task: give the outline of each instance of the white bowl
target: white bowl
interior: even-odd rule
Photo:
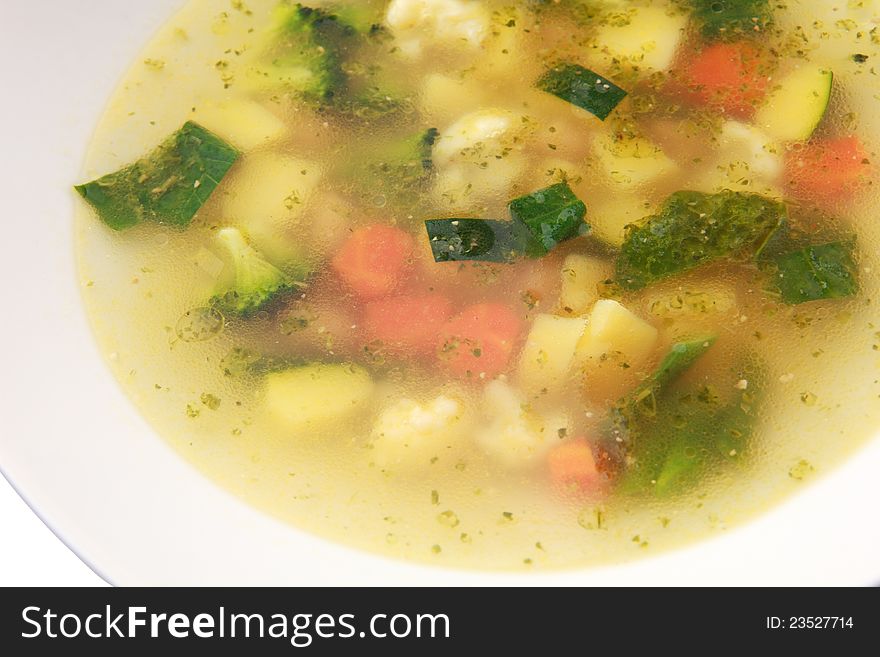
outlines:
[[[875,505],[880,496],[880,440],[875,440],[843,466],[753,522],[683,550],[621,566],[542,574],[490,574],[444,570],[387,560],[326,542],[276,521],[219,489],[176,455],[142,420],[100,359],[85,318],[74,267],[72,236],[73,196],[69,187],[78,179],[87,141],[115,84],[153,32],[182,4],[182,0],[134,2],[91,0],[87,2],[17,2],[4,5],[3,36],[0,40],[0,76],[4,89],[0,112],[3,249],[0,261],[3,314],[0,332],[4,349],[0,425],[0,464],[5,475],[61,539],[104,578],[121,585],[326,585],[334,584],[471,585],[823,585],[859,585],[880,583],[880,530]]]

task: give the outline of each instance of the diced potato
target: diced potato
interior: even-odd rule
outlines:
[[[536,317],[528,337],[519,362],[518,374],[520,383],[523,388],[532,392],[555,389],[565,384],[572,369],[576,348],[587,327],[587,320],[583,318],[567,318],[544,314]]]
[[[397,37],[400,50],[406,55],[413,57],[420,57],[426,47],[439,46],[459,49],[463,46],[476,51],[489,34],[490,16],[488,9],[483,3],[470,0],[392,0],[387,10],[386,21]]]
[[[440,166],[455,161],[463,161],[478,162],[493,159],[502,154],[512,143],[522,125],[514,113],[503,109],[482,109],[465,115],[444,130],[436,141],[433,152],[434,164]]]
[[[374,392],[374,384],[368,372],[360,366],[349,364],[326,364],[320,363],[271,374],[267,377],[264,401],[267,414],[285,429],[294,432],[314,431],[351,418],[366,408]]]
[[[588,329],[579,342],[577,349],[578,356],[583,362],[598,361],[612,353],[622,354],[630,366],[634,367],[643,363],[655,349],[658,337],[657,329],[633,313],[617,301],[606,299],[597,302],[590,315]]]
[[[257,102],[246,100],[232,100],[219,103],[205,103],[196,107],[196,111],[192,115],[193,120],[230,143],[240,150],[249,151],[266,145],[283,138],[287,131],[287,127],[284,122]]]
[[[613,195],[604,200],[599,200],[590,206],[588,217],[592,236],[613,247],[618,248],[624,243],[626,236],[626,226],[640,223],[643,219],[651,214],[653,210],[651,205],[638,196],[627,196]]]
[[[486,417],[492,419],[490,424],[476,435],[477,444],[489,455],[506,467],[513,469],[524,469],[541,463],[545,454],[569,431],[569,421],[563,414],[545,415],[536,413],[525,404],[520,396],[509,384],[499,379],[488,384],[485,389],[483,407]]]
[[[589,326],[577,347],[577,361],[582,364],[587,395],[594,400],[614,401],[637,383],[638,368],[645,364],[656,349],[659,335],[657,329],[614,300],[602,300],[597,302],[590,316]]]
[[[461,116],[462,111],[473,111],[485,103],[487,97],[478,84],[446,75],[435,73],[425,77],[420,96],[421,111],[427,122],[433,125],[447,125],[457,117]]]
[[[562,267],[560,306],[562,312],[570,316],[581,316],[588,312],[599,297],[598,288],[599,284],[611,278],[613,273],[611,264],[603,259],[595,257],[577,254],[567,256]]]
[[[466,416],[464,403],[454,396],[442,395],[428,403],[421,403],[408,399],[402,399],[381,413],[372,431],[370,444],[373,450],[373,462],[381,468],[410,469],[429,466],[437,459],[450,454],[460,442],[470,423]]]
[[[291,238],[290,233],[322,179],[322,171],[319,165],[306,161],[273,153],[245,156],[236,172],[223,206],[224,217],[232,221],[246,232],[257,249],[275,264],[282,266],[304,257],[302,241]]]
[[[609,135],[601,139],[597,139],[594,144],[594,154],[604,175],[619,188],[632,189],[655,181],[660,178],[675,172],[678,168],[677,164],[665,154],[659,146],[642,137],[631,137],[619,140]]]
[[[615,60],[624,60],[635,66],[648,71],[662,71],[668,69],[672,64],[685,32],[688,20],[687,16],[664,7],[652,6],[631,9],[627,14],[628,23],[609,22],[599,28],[593,40],[599,50],[589,58],[608,67]]]

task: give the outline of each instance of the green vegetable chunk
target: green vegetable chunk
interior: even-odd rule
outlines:
[[[772,23],[773,16],[771,3],[767,0],[690,0],[694,17],[700,26],[703,37],[708,40],[736,40],[748,35],[762,34]]]
[[[537,242],[537,252],[529,255],[544,256],[562,242],[586,233],[590,228],[584,221],[586,206],[572,191],[567,183],[563,182],[512,201],[509,205],[509,210],[513,220],[527,227]]]
[[[593,114],[604,121],[626,96],[627,92],[600,75],[576,64],[559,64],[547,72],[537,83],[538,88],[577,106]]]
[[[818,300],[843,298],[855,295],[858,290],[857,267],[854,261],[851,247],[841,241],[817,246],[810,246],[801,250],[783,255],[776,259],[777,271],[775,282],[786,304],[795,305]]]
[[[234,228],[225,228],[218,232],[218,242],[224,248],[231,260],[233,274],[230,283],[221,287],[212,300],[212,305],[225,312],[244,317],[250,316],[264,308],[281,294],[293,288],[297,283],[293,282],[282,272],[264,259],[247,241],[240,231]]]
[[[726,258],[757,257],[772,236],[786,221],[786,209],[782,203],[759,195],[726,190],[715,195],[691,191],[676,192],[667,199],[657,215],[649,218],[645,224],[630,231],[622,247],[617,263],[617,281],[624,289],[637,290],[664,278],[688,271],[711,261]]]
[[[492,262],[510,262],[523,254],[531,240],[529,235],[520,226],[510,221],[475,219],[442,219],[426,221],[426,226],[435,262],[479,261]],[[538,247],[533,243],[532,248]]]
[[[519,257],[543,257],[561,242],[588,233],[589,227],[584,221],[587,206],[574,195],[567,183],[561,183],[512,201],[508,205],[513,221],[505,221],[478,219],[442,219],[425,221],[434,257],[436,262],[471,261],[511,262]]]
[[[345,58],[356,44],[357,30],[327,11],[289,2],[285,0],[275,9],[275,26],[272,33],[273,40],[265,55],[268,64],[257,68],[256,73],[270,85],[283,87],[311,101],[320,102],[328,100],[346,86],[347,78],[343,65]]]
[[[432,128],[397,141],[385,142],[366,157],[369,161],[366,176],[359,176],[369,183],[372,192],[379,190],[396,194],[404,192],[412,192],[413,188],[424,182],[433,168],[432,151],[439,134],[438,129]]]
[[[106,225],[115,230],[124,230],[144,221],[152,221],[173,226],[186,227],[217,187],[240,155],[238,151],[215,135],[193,122],[187,122],[182,128],[146,157],[121,170],[75,188],[78,193],[97,210],[98,216]]]

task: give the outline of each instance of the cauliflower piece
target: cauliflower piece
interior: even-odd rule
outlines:
[[[372,447],[374,463],[383,468],[411,468],[429,465],[432,459],[453,447],[468,426],[464,404],[453,397],[441,395],[432,401],[424,404],[408,399],[403,399],[384,410],[380,415],[372,431],[370,443]]]
[[[424,50],[423,41],[427,38],[441,45],[459,47],[463,45],[475,49],[482,45],[490,30],[490,15],[483,3],[475,0],[392,0],[386,12],[386,22],[398,38],[401,51],[411,57],[420,57]]]
[[[756,127],[735,121],[728,121],[723,124],[720,140],[721,147],[728,151],[726,159],[732,160],[739,158],[745,160],[753,173],[768,181],[776,180],[780,175],[783,169],[781,150],[772,141],[769,137]]]
[[[483,200],[499,195],[508,200],[510,190],[526,169],[526,161],[521,151],[522,119],[512,112],[498,109],[482,109],[466,115],[445,130],[434,144],[433,161],[438,171],[435,187],[435,195],[439,202],[459,206],[464,198]]]
[[[536,413],[526,405],[520,395],[506,382],[500,379],[492,382],[486,386],[483,405],[487,415],[491,420],[487,427],[476,434],[476,442],[482,450],[509,469],[523,469],[540,462],[542,458],[568,429],[568,419],[562,414],[547,415]]]

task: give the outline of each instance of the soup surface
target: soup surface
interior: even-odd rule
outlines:
[[[557,0],[402,0],[298,3],[274,0],[192,0],[156,37],[122,81],[89,150],[76,229],[83,293],[101,348],[124,388],[161,435],[216,482],[263,510],[308,531],[367,550],[439,565],[487,569],[561,568],[630,560],[724,532],[803,487],[851,454],[880,425],[880,322],[874,307],[878,278],[876,165],[878,28],[874,3]]]

